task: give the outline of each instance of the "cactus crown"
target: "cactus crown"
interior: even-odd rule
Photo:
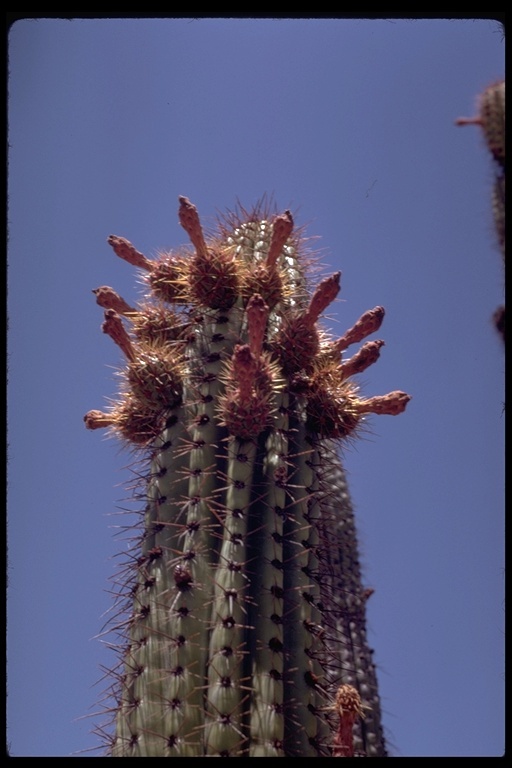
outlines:
[[[346,733],[354,731],[356,747],[368,755],[385,755],[374,669],[366,642],[364,615],[365,591],[361,586],[352,513],[333,442],[351,436],[369,413],[398,415],[410,399],[403,391],[365,400],[352,378],[377,360],[383,341],[366,341],[352,357],[344,359],[345,350],[378,330],[385,314],[381,306],[367,312],[338,340],[320,330],[319,319],[340,291],[340,272],[326,278],[309,292],[301,243],[289,211],[271,217],[260,212],[226,219],[215,236],[206,239],[195,206],[185,197],[179,198],[179,218],[193,249],[170,252],[151,262],[124,238],[112,236],[107,240],[118,256],[143,271],[151,298],[133,308],[106,285],[93,291],[105,312],[103,329],[118,345],[126,360],[119,397],[107,412],[91,411],[84,417],[88,429],[107,428],[126,443],[146,450],[150,464],[144,487],[144,522],[128,590],[129,620],[119,628],[123,641],[121,667],[113,689],[115,725],[109,748],[113,756],[340,756],[354,753]]]

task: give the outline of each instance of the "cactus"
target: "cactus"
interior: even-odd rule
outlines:
[[[338,340],[321,330],[319,320],[340,291],[340,272],[326,278],[310,291],[304,243],[289,211],[277,216],[259,206],[251,213],[242,210],[220,221],[217,233],[206,240],[196,207],[181,196],[178,218],[193,245],[150,261],[124,238],[112,236],[107,240],[118,256],[143,271],[150,296],[134,308],[107,286],[94,290],[97,302],[105,311],[104,329],[126,357],[119,397],[106,412],[92,410],[83,418],[88,429],[105,428],[146,457],[149,465],[143,480],[144,513],[141,535],[122,575],[117,631],[123,641],[112,689],[114,733],[104,726],[110,756],[317,756],[386,755],[375,669],[366,639],[365,602],[371,591],[362,589],[355,526],[344,474],[337,452],[340,441],[357,434],[368,414],[399,414],[410,398],[399,390],[381,397],[361,398],[353,378],[378,359],[383,341],[367,341],[347,360],[345,351],[378,330],[385,314],[381,306],[367,312]]]
[[[497,243],[505,263],[505,80],[500,80],[486,88],[480,96],[478,102],[478,114],[471,118],[458,118],[455,125],[479,125],[482,130],[487,147],[492,156],[495,176],[492,194],[492,210]],[[494,325],[505,341],[505,306],[499,306],[493,314]]]

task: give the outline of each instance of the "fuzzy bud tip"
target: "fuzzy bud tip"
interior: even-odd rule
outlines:
[[[286,242],[293,230],[294,222],[290,211],[286,210],[283,214],[278,215],[274,220],[273,225],[272,237],[266,261],[267,267],[274,267],[279,256]]]
[[[311,299],[305,318],[310,326],[314,325],[320,316],[336,297],[340,290],[340,284],[341,272],[337,272],[332,275],[322,280],[316,288]]]
[[[333,348],[337,353],[341,353],[352,344],[360,342],[379,329],[383,321],[386,312],[382,306],[378,306],[365,312],[357,321],[340,339],[333,343]]]
[[[405,411],[407,405],[411,398],[407,393],[400,391],[394,391],[382,396],[377,396],[364,400],[359,401],[355,404],[358,412],[363,413],[374,413],[380,415],[398,415]]]
[[[187,233],[199,257],[207,255],[207,248],[197,209],[188,198],[181,196],[178,198],[179,204],[178,218],[181,225]]]
[[[146,258],[143,254],[136,250],[134,246],[126,239],[118,236],[110,235],[107,240],[108,244],[112,247],[116,255],[129,263],[133,266],[149,271],[151,268],[151,261]]]
[[[363,708],[360,696],[358,692],[353,686],[346,684],[339,687],[332,709],[335,710],[339,718],[339,722],[338,729],[333,740],[333,757],[354,757],[353,726],[356,719],[363,716]]]
[[[102,286],[92,291],[96,297],[96,301],[98,305],[106,309],[112,309],[120,314],[132,314],[136,312],[115,290],[108,286]]]
[[[249,345],[252,352],[258,358],[262,349],[269,309],[264,300],[258,293],[252,296],[247,305],[248,334],[249,338]]]
[[[341,364],[341,368],[344,378],[361,373],[377,361],[380,355],[380,350],[384,344],[384,340],[375,340],[367,342],[348,360]]]
[[[84,422],[87,429],[92,430],[104,428],[111,426],[114,422],[114,419],[110,416],[98,410],[92,410],[85,414],[84,418]]]
[[[112,339],[126,356],[128,360],[133,361],[135,356],[131,340],[124,326],[120,316],[112,309],[105,310],[105,320],[102,326],[102,331]]]

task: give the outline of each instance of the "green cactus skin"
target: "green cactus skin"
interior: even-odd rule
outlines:
[[[353,514],[338,451],[340,441],[355,434],[368,413],[401,414],[410,398],[403,391],[364,400],[352,378],[377,360],[383,341],[366,342],[350,359],[341,359],[346,349],[378,330],[385,312],[380,306],[368,312],[341,338],[333,341],[319,326],[320,317],[339,292],[340,273],[324,279],[310,292],[303,244],[289,211],[277,216],[261,209],[228,216],[215,236],[206,242],[196,208],[182,196],[178,216],[193,246],[149,261],[126,240],[112,235],[108,241],[118,256],[144,272],[150,298],[133,308],[107,286],[95,290],[97,303],[105,309],[104,328],[126,357],[119,397],[107,412],[91,411],[83,419],[89,429],[106,428],[148,458],[143,529],[125,578],[125,619],[115,627],[122,641],[119,665],[113,674],[113,733],[104,725],[110,756],[230,756],[271,757],[386,756],[375,670],[366,638],[365,603],[369,591],[362,587]]]

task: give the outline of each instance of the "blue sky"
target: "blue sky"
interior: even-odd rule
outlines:
[[[454,127],[455,118],[474,114],[477,93],[505,75],[502,27],[490,20],[36,19],[17,21],[9,35],[8,450],[8,743],[12,756],[64,756],[100,746],[87,716],[99,708],[102,669],[114,661],[112,653],[97,638],[113,600],[106,590],[125,542],[116,532],[124,520],[131,459],[115,442],[83,428],[82,415],[115,393],[119,354],[100,329],[102,314],[90,290],[109,284],[130,302],[142,294],[135,270],[117,259],[105,241],[109,234],[125,236],[149,257],[187,241],[177,219],[178,194],[195,202],[206,225],[239,200],[248,209],[266,192],[315,238],[326,272],[342,270],[342,290],[327,325],[339,335],[367,309],[383,304],[387,315],[378,336],[386,341],[380,360],[361,377],[368,396],[402,388],[413,396],[403,416],[371,418],[369,432],[343,451],[357,517],[365,582],[376,590],[368,604],[369,639],[374,650],[391,753],[398,756],[498,756],[504,749],[504,353],[490,318],[504,298],[503,266],[494,238],[490,199],[494,172],[479,129]]]

